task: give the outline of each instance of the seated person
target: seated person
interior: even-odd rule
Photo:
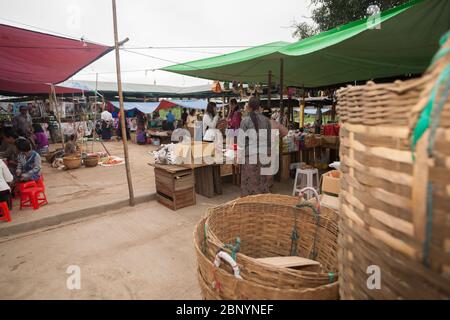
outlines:
[[[0,147],[0,153],[6,151],[8,145],[7,144],[4,138],[4,128],[1,128],[0,131],[0,140],[1,138]]]
[[[37,123],[33,124],[34,138],[36,145],[36,151],[41,155],[48,153],[49,149],[49,145],[47,136],[44,131],[41,125]]]
[[[1,160],[0,161],[0,202],[7,202],[9,209],[11,209],[11,189],[9,184],[13,182],[13,176],[8,168],[5,163]]]
[[[70,140],[65,143],[64,154],[67,155],[78,153],[77,152],[76,138],[75,134],[72,134],[69,139]]]
[[[32,150],[31,144],[29,140],[22,138],[18,138],[16,142],[17,149],[19,150],[18,161],[16,172],[16,177],[18,181],[23,182],[31,181],[35,181],[39,180],[41,173],[41,157],[36,151]]]
[[[8,167],[11,171],[13,173],[15,172],[17,164],[17,158],[18,154],[15,142],[18,137],[12,128],[5,128],[4,131],[3,141],[6,145],[6,149],[3,153],[2,151],[2,156],[7,159],[7,163]]]

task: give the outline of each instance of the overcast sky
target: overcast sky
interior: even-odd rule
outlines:
[[[276,1],[238,0],[219,1],[214,0],[117,0],[119,39],[130,38],[125,47],[156,46],[250,46],[276,41],[293,41],[291,25],[293,20],[304,21],[310,10],[308,0],[280,0]],[[111,0],[41,0],[37,1],[23,0],[0,0],[0,23],[8,24],[33,29],[32,26],[78,38],[82,36],[89,40],[113,46],[113,32]],[[122,51],[121,55],[122,81],[127,82],[184,86],[204,84],[209,81],[164,72],[151,70],[172,64],[166,62]],[[168,49],[134,50],[143,53],[178,62],[184,62],[241,49],[203,48],[201,49]],[[99,81],[116,81],[114,53],[109,54],[78,73],[73,79],[95,80],[95,73],[99,72]]]

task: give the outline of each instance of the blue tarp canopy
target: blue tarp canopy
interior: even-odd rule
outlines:
[[[148,114],[153,113],[156,109],[159,106],[160,102],[124,102],[124,109],[125,111],[138,110],[143,113]],[[120,108],[120,104],[119,101],[111,101],[109,102],[115,106],[113,107]]]
[[[167,100],[183,108],[193,109],[202,110],[206,110],[207,104],[208,104],[207,100]]]

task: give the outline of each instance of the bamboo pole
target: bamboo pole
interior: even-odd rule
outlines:
[[[280,100],[280,113],[282,117],[280,117],[280,119],[284,119],[284,112],[283,97],[284,79],[284,60],[282,57],[280,60]]]
[[[62,148],[64,149],[65,147],[64,137],[63,130],[61,123],[62,103],[60,109],[58,106],[56,93],[53,83],[51,86],[51,97],[50,101],[53,102],[55,109],[56,112],[59,129],[60,131]]]
[[[304,127],[304,116],[305,106],[306,102],[305,101],[306,92],[307,91],[303,90],[302,98],[300,106],[300,127]]]
[[[268,75],[268,88],[267,99],[268,99],[267,103],[267,107],[270,111],[271,109],[271,95],[272,79],[272,71],[269,70]]]
[[[98,100],[98,73],[96,73],[96,81],[95,94],[95,98],[93,114],[93,126],[92,139],[93,137],[91,152],[94,153],[94,146],[96,138],[96,120],[97,116]]]
[[[126,130],[125,120],[125,116],[123,100],[123,96],[121,79],[120,60],[119,46],[128,40],[128,38],[123,41],[119,44],[118,37],[117,14],[116,5],[116,1],[112,0],[113,17],[115,46],[116,64],[117,78],[118,90],[120,106],[120,115],[121,119],[122,139],[123,144],[125,161],[126,171],[129,193],[129,200],[130,206],[134,206],[134,194],[130,169],[129,157],[128,150]]]

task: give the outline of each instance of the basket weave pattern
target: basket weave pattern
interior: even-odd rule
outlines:
[[[267,194],[242,198],[210,209],[206,218],[197,225],[194,235],[198,266],[198,278],[205,299],[338,299],[337,249],[338,219],[336,212],[322,207],[318,224],[311,211],[306,208],[296,209],[297,198],[286,196]],[[297,214],[297,228],[299,236],[296,255],[309,258],[315,250],[315,260],[322,264],[321,272],[305,271],[287,268],[279,268],[258,262],[257,258],[280,256],[289,256],[291,251],[291,235]],[[236,261],[239,266],[243,280],[236,279],[229,265],[223,264],[218,268],[213,267],[212,263],[216,254],[220,250],[232,252],[228,249],[224,249],[225,244],[235,243],[236,237],[240,237],[241,241],[240,249],[236,256]],[[316,242],[314,251],[314,237]]]
[[[340,132],[341,144],[340,152],[343,175],[340,210],[342,217],[340,225],[339,248],[340,296],[345,299],[450,299],[450,226],[449,222],[450,204],[450,97],[445,103],[437,125],[435,141],[431,156],[426,151],[428,146],[427,133],[419,142],[413,158],[411,146],[411,136],[420,114],[429,100],[431,91],[444,67],[450,63],[450,55],[448,54],[430,68],[424,76],[418,79],[388,84],[377,84],[370,82],[362,86],[351,86],[338,91],[338,109],[342,124]],[[368,279],[367,266],[378,265],[381,271],[381,290],[370,290],[366,284]],[[433,185],[431,198],[427,196],[427,185]],[[430,198],[432,207],[427,208]],[[450,47],[450,39],[445,46]]]

